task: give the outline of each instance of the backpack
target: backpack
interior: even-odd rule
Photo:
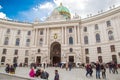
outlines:
[[[48,79],[49,75],[47,72],[43,72],[41,75],[41,78],[44,79]]]

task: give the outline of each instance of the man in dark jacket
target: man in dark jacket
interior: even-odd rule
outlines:
[[[54,80],[59,80],[59,77],[58,70],[55,70],[55,75]]]
[[[96,79],[99,78],[100,80],[100,72],[101,68],[99,62],[97,62],[96,65]]]

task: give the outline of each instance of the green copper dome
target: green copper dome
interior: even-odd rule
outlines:
[[[71,17],[70,13],[68,9],[62,5],[62,2],[59,7],[55,8],[55,10],[56,10],[67,19]]]

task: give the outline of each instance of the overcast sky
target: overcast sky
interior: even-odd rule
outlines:
[[[120,0],[0,0],[0,18],[5,18],[14,20],[23,21],[33,22],[35,19],[36,18],[37,18],[43,21],[45,20],[45,18],[49,16],[53,10],[55,8],[60,5],[61,1],[63,5],[63,6],[67,7],[70,11],[72,16],[76,13],[83,18],[87,17],[88,14],[90,14],[94,15],[98,13],[98,11],[104,10],[103,11],[103,12],[109,10],[109,7],[115,5],[115,7],[120,6]]]

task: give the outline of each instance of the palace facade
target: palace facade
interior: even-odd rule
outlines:
[[[114,62],[120,63],[120,7],[115,8],[97,15],[89,17],[84,19],[80,19],[80,17],[76,15],[75,17],[71,19],[71,15],[68,9],[61,4],[61,5],[54,9],[50,16],[43,22],[40,22],[40,21],[36,19],[36,21],[32,23],[21,22],[10,20],[0,19],[0,65],[4,65],[8,63],[11,64],[16,63],[21,64],[19,63],[24,63],[29,64],[34,62],[37,63],[53,63],[51,64],[58,63],[64,63],[68,62],[81,63],[87,63],[94,62],[98,61],[106,63],[112,61],[116,61]]]

